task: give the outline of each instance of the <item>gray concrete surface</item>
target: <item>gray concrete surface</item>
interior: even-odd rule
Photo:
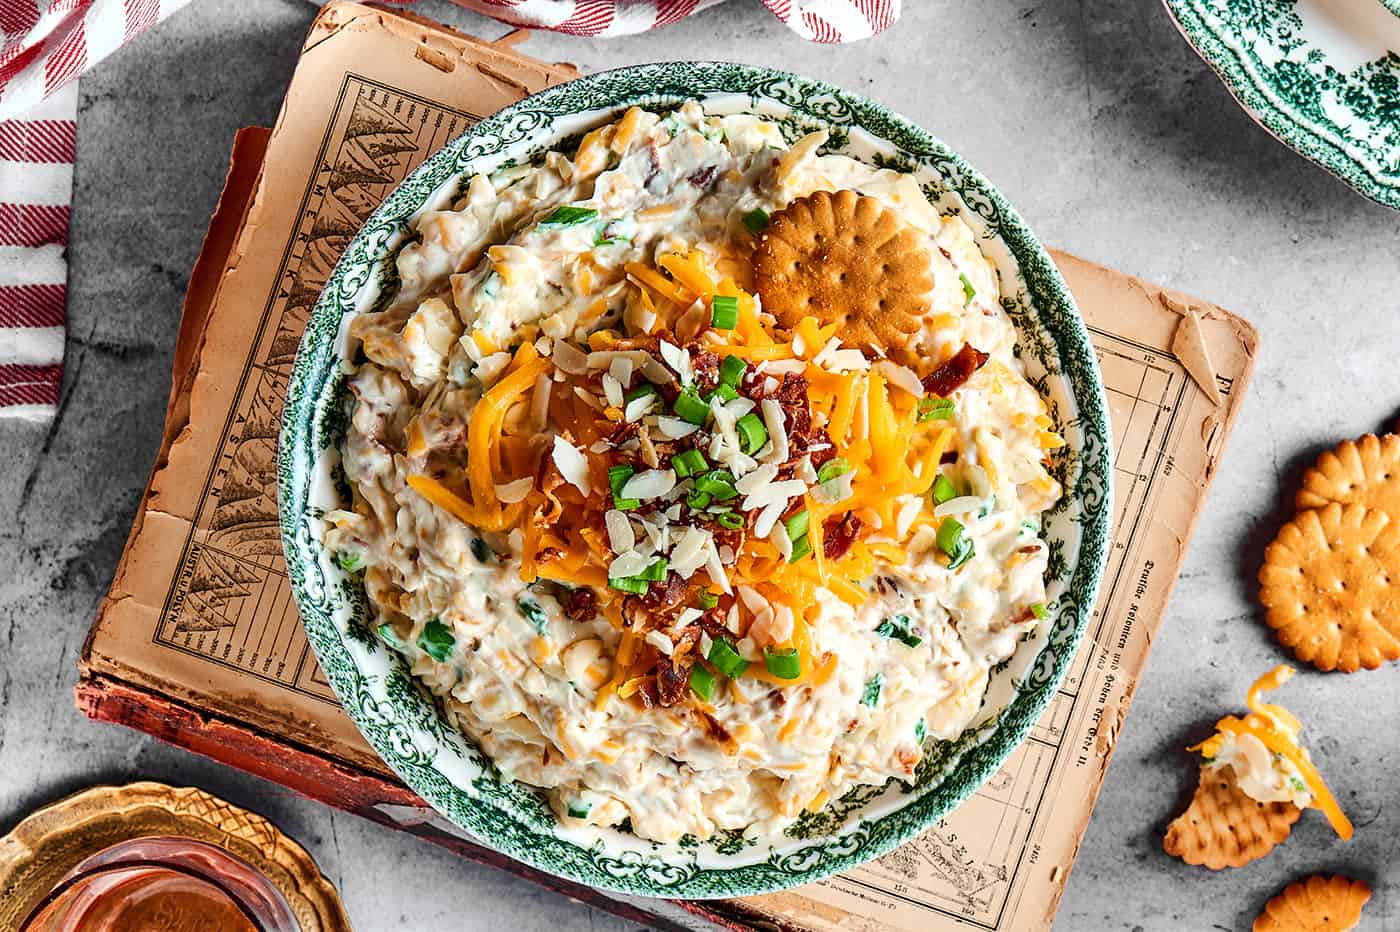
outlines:
[[[1301,468],[1324,445],[1390,423],[1400,409],[1395,360],[1400,344],[1400,215],[1372,205],[1275,142],[1243,115],[1152,0],[982,2],[978,0],[907,0],[903,21],[882,38],[850,47],[821,48],[794,38],[753,0],[737,0],[648,37],[604,42],[538,35],[524,51],[593,68],[657,59],[712,57],[776,65],[830,80],[883,101],[938,132],[1005,191],[1048,243],[1212,299],[1253,319],[1264,336],[1260,368],[1121,739],[1057,920],[1059,930],[1245,929],[1263,902],[1284,883],[1316,870],[1347,870],[1377,888],[1362,929],[1400,931],[1400,672],[1395,667],[1349,677],[1303,673],[1288,695],[1360,833],[1341,845],[1316,813],[1305,817],[1286,846],[1248,869],[1211,876],[1162,855],[1159,833],[1194,782],[1179,748],[1240,693],[1254,673],[1284,659],[1259,622],[1250,582]],[[221,183],[233,130],[273,121],[313,8],[301,0],[202,0],[83,78],[71,256],[70,337],[62,408],[50,429],[0,424],[0,531],[0,829],[37,805],[94,782],[150,778],[201,785],[267,814],[308,845],[341,888],[358,929],[618,929],[625,924],[534,888],[132,732],[87,722],[71,707],[76,655],[99,598],[109,582],[157,445],[183,287]],[[492,38],[505,30],[436,0],[418,9]]]

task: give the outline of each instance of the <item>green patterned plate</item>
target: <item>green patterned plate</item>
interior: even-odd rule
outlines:
[[[1070,294],[1044,249],[1003,197],[956,154],[921,128],[867,100],[821,83],[766,69],[723,63],[670,63],[610,71],[546,90],[481,122],[429,159],[375,211],[330,275],[308,325],[288,387],[278,461],[281,526],[289,576],[309,638],[324,671],[362,733],[403,780],[452,821],[482,842],[541,869],[602,888],[644,895],[698,898],[764,893],[812,881],[878,856],[923,830],[974,792],[1024,738],[1062,679],[1092,610],[1109,540],[1111,447],[1104,395],[1094,353]],[[670,844],[654,844],[617,829],[562,828],[537,792],[503,778],[481,752],[447,723],[439,707],[411,679],[403,663],[371,636],[362,584],[336,568],[319,542],[323,512],[346,501],[337,448],[348,417],[346,322],[395,288],[393,255],[416,212],[446,203],[471,174],[538,154],[619,115],[628,104],[668,107],[695,96],[712,112],[755,112],[774,118],[791,136],[823,126],[831,131],[830,149],[915,172],[930,200],[946,211],[961,211],[979,234],[1002,279],[1005,309],[1018,326],[1020,354],[1068,442],[1055,468],[1069,494],[1045,520],[1055,620],[997,670],[979,718],[958,740],[931,744],[914,783],[855,788],[818,815],[809,814],[778,837],[736,834]]]
[[[1181,32],[1207,63],[1211,65],[1246,111],[1274,136],[1372,199],[1392,208],[1400,208],[1400,41],[1399,0],[1163,0]]]

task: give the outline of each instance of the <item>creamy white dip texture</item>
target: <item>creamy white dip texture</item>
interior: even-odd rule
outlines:
[[[641,837],[667,841],[730,830],[775,831],[858,785],[913,778],[928,741],[957,737],[976,716],[992,669],[1046,618],[1040,515],[1061,496],[1046,459],[1062,443],[1014,353],[1015,330],[1000,306],[998,277],[967,224],[930,206],[913,177],[821,151],[823,133],[787,145],[777,126],[752,115],[709,116],[691,102],[667,115],[634,109],[584,138],[577,151],[471,179],[445,209],[424,212],[397,261],[401,283],[388,309],[355,318],[354,417],[342,453],[354,509],[331,513],[325,541],[345,568],[362,573],[380,633],[506,775],[544,789],[561,819],[630,826]],[[783,330],[754,294],[749,255],[771,216],[805,194],[846,189],[876,198],[921,238],[935,285],[914,348],[922,366],[904,367],[813,319]]]

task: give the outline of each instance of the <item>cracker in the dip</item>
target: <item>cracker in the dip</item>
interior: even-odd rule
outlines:
[[[874,350],[906,363],[910,361],[909,340],[920,328],[933,283],[928,255],[915,233],[875,199],[850,190],[822,191],[797,199],[773,216],[771,224],[761,234],[753,255],[755,285],[766,307],[784,326],[795,327],[804,316],[814,316],[823,324],[838,323],[837,335],[846,343]]]
[[[1379,437],[1370,433],[1356,440],[1344,440],[1335,448],[1321,454],[1315,465],[1306,472],[1296,499],[1297,509],[1321,508],[1332,503],[1346,505],[1358,503],[1400,522],[1400,437],[1390,433]]]
[[[509,777],[541,789],[562,821],[629,828],[656,842],[778,832],[857,786],[918,781],[927,749],[962,735],[981,713],[993,675],[1054,616],[1040,521],[1062,492],[1049,467],[1064,441],[1017,355],[1015,326],[1000,305],[1000,277],[965,215],[928,203],[916,177],[822,151],[822,132],[788,143],[778,125],[751,114],[710,115],[693,101],[665,114],[636,109],[584,136],[573,154],[556,152],[471,179],[440,209],[423,212],[397,258],[400,284],[386,302],[348,325],[362,353],[348,383],[355,401],[341,459],[355,501],[327,515],[326,545],[346,571],[362,573],[378,634],[441,701],[446,715]],[[753,294],[750,253],[766,227],[762,256],[797,255],[828,277]],[[902,364],[871,349],[910,343],[927,352]]]
[[[1203,866],[1213,870],[1243,866],[1264,856],[1290,835],[1292,825],[1301,817],[1301,809],[1289,802],[1262,803],[1245,794],[1237,784],[1232,768],[1202,768],[1198,785],[1189,807],[1170,824],[1164,840],[1164,851],[1190,864]]]
[[[1354,672],[1362,668],[1373,669],[1400,656],[1400,522],[1361,504],[1331,504],[1302,512],[1284,526],[1267,549],[1260,573],[1260,598],[1267,611],[1266,619],[1281,641],[1300,659],[1326,671]]]
[[[1263,701],[1263,693],[1280,688],[1295,672],[1282,664],[1258,679],[1249,690],[1246,701],[1251,712],[1243,718],[1231,715],[1218,720],[1216,734],[1190,749],[1202,755],[1200,782],[1189,808],[1170,825],[1164,841],[1165,851],[1190,863],[1215,870],[1242,866],[1265,855],[1286,838],[1305,807],[1322,810],[1341,839],[1350,840],[1353,828],[1299,740],[1302,724],[1282,706]]]
[[[1356,927],[1360,921],[1361,914],[1372,893],[1370,886],[1363,881],[1336,875],[1330,876],[1314,875],[1301,882],[1291,884],[1268,902],[1253,924],[1253,932],[1345,932]]]

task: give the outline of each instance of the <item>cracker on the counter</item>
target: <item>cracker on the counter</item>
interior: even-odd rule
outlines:
[[[754,279],[764,307],[785,327],[795,327],[803,317],[813,316],[822,324],[839,323],[838,335],[844,343],[878,350],[902,362],[911,362],[910,336],[919,331],[933,285],[929,256],[916,233],[876,199],[850,190],[831,192],[821,191],[795,200],[776,213],[759,238],[753,255]]]
[[[1289,885],[1266,904],[1264,910],[1254,921],[1253,932],[1343,932],[1354,928],[1359,923],[1361,912],[1371,895],[1371,887],[1364,882],[1337,875],[1330,876],[1314,875],[1305,881]]]
[[[1189,864],[1203,866],[1213,870],[1242,866],[1264,856],[1290,835],[1292,826],[1301,817],[1301,809],[1289,802],[1262,803],[1249,796],[1237,785],[1232,768],[1201,768],[1199,785],[1187,810],[1169,825],[1164,841],[1164,850]]]
[[[1383,662],[1400,658],[1400,521],[1392,521],[1385,513],[1357,504],[1343,505],[1332,503],[1321,509],[1304,510],[1283,526],[1267,549],[1259,577],[1267,623],[1275,629],[1279,641],[1290,648],[1298,658],[1324,671],[1339,670],[1347,673],[1379,667]]]
[[[1370,434],[1355,440],[1345,440],[1334,449],[1322,453],[1313,467],[1308,470],[1295,500],[1299,509],[1321,508],[1331,503],[1358,504],[1383,512],[1393,520],[1400,521],[1400,436],[1391,433],[1380,437]]]

